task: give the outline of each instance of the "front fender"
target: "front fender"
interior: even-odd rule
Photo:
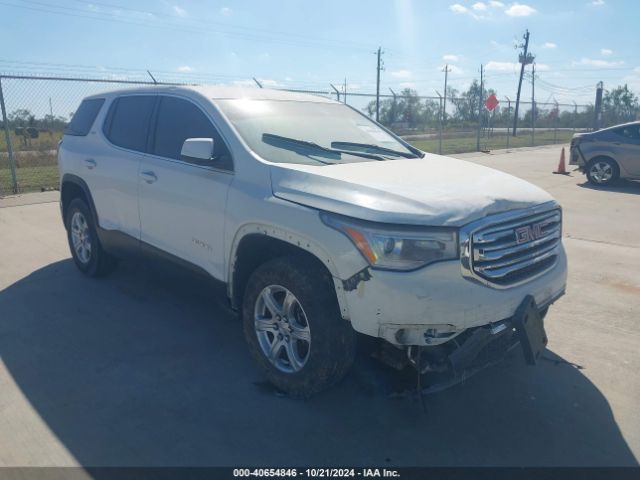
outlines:
[[[276,226],[259,223],[247,223],[238,229],[233,240],[230,252],[230,259],[228,263],[227,282],[228,296],[233,300],[235,293],[234,288],[234,277],[238,260],[237,251],[243,239],[249,235],[260,235],[279,240],[309,253],[322,262],[332,276],[335,290],[342,317],[348,320],[349,314],[345,297],[345,292],[342,277],[348,278],[340,269],[326,247],[308,236],[292,230]],[[342,236],[335,236],[339,241],[343,241]]]

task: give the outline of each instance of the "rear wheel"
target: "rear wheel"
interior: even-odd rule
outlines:
[[[252,355],[267,377],[276,387],[294,396],[307,397],[319,392],[336,383],[347,373],[353,362],[356,346],[356,336],[349,322],[341,318],[330,275],[312,260],[302,257],[276,258],[262,265],[251,275],[246,288],[243,303],[243,329]]]
[[[590,161],[586,170],[587,178],[591,184],[602,186],[609,185],[615,182],[619,177],[619,168],[615,161],[607,157],[597,157]]]
[[[101,276],[109,273],[116,267],[116,260],[110,255],[102,249],[97,235],[95,221],[87,204],[81,198],[77,198],[71,201],[67,209],[66,221],[68,237],[68,241],[73,259],[78,269],[89,276]]]

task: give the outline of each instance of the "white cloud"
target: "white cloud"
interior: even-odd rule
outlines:
[[[477,11],[483,11],[487,10],[487,6],[485,3],[481,2],[477,2],[472,5],[472,8]]]
[[[449,64],[448,66],[449,72],[455,75],[456,75],[464,73],[464,70],[458,66]],[[445,65],[440,65],[442,66],[436,67],[436,70],[440,71],[444,71]]]
[[[514,72],[520,70],[520,64],[517,62],[511,62],[489,61],[485,66],[485,70],[490,71],[499,71]],[[546,64],[540,64],[536,63],[536,71],[547,71],[551,68]]]
[[[276,87],[281,85],[281,83],[275,80],[271,79],[259,79],[259,81],[264,85],[262,86],[271,87]]]
[[[185,73],[193,72],[194,69],[192,67],[185,65],[184,66],[180,66],[176,69],[178,72]]]
[[[231,15],[232,13],[232,9],[228,7],[222,7],[220,10],[220,14],[223,16],[227,17]]]
[[[399,70],[390,72],[392,77],[406,79],[406,78],[410,78],[412,76],[412,72],[408,70],[404,69]]]
[[[529,16],[536,13],[536,9],[530,6],[525,4],[513,3],[505,10],[505,14],[512,17],[524,17]]]
[[[451,62],[458,62],[460,59],[461,58],[457,55],[453,54],[446,54],[442,57],[444,61]]]
[[[264,87],[279,87],[283,85],[274,79],[270,79],[258,78],[258,80],[262,85]],[[257,87],[256,82],[252,79],[247,79],[243,80],[239,80],[233,81],[233,85],[251,87]]]
[[[496,0],[490,0],[489,2],[489,6],[495,8],[500,8],[504,7],[504,3]]]
[[[468,12],[468,9],[462,5],[458,4],[453,4],[449,6],[449,9],[453,12],[457,14],[463,14]]]
[[[182,17],[186,17],[187,15],[187,11],[179,6],[174,4],[173,9],[178,16]]]
[[[514,71],[519,68],[519,64],[515,62],[508,62],[490,61],[484,66],[485,70],[490,71]]]
[[[601,55],[605,56],[609,56],[613,54],[613,50],[605,48],[602,48],[600,51]]]
[[[640,67],[636,67],[631,74],[626,76],[621,79],[633,91],[640,91]]]
[[[625,63],[622,61],[611,61],[596,59],[587,58],[583,57],[580,61],[573,61],[572,64],[574,66],[589,66],[599,68],[604,68],[615,67],[623,65]]]
[[[557,48],[557,44],[552,42],[547,42],[543,44],[543,48],[548,49],[553,49]]]
[[[592,6],[601,6],[605,5],[605,1],[603,0],[592,0],[591,3]]]

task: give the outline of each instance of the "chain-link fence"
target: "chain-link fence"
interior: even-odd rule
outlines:
[[[424,151],[446,154],[540,145],[567,142],[576,131],[588,129],[593,125],[593,106],[584,105],[536,103],[533,110],[530,102],[520,102],[517,136],[512,135],[515,105],[512,99],[500,98],[498,106],[490,113],[477,97],[442,98],[421,96],[412,93],[403,95],[385,94],[379,96],[378,111],[379,121]],[[2,109],[0,132],[0,196],[15,193],[58,188],[58,173],[56,155],[57,145],[68,122],[83,98],[92,94],[153,83],[123,78],[72,78],[8,75],[0,77],[0,97]],[[376,94],[345,91],[333,87],[325,90],[285,89],[330,97],[350,105],[376,118]]]

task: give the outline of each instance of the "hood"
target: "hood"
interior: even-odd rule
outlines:
[[[272,165],[271,172],[273,195],[279,198],[321,210],[367,220],[386,223],[443,226],[460,226],[489,215],[511,210],[534,206],[554,200],[547,192],[521,179],[496,170],[473,163],[448,157],[426,154],[425,158],[366,162],[320,166],[288,164]]]

